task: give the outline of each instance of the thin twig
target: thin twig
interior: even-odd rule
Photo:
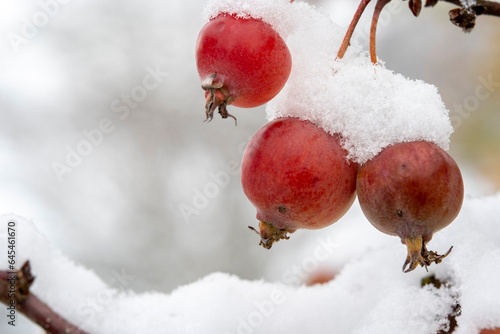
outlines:
[[[29,262],[28,260],[20,269],[14,272],[0,271],[0,301],[9,307],[14,304],[15,310],[20,312],[43,328],[47,333],[54,334],[66,333],[75,334],[87,334],[85,331],[81,330],[63,318],[28,290],[34,279],[31,273]]]

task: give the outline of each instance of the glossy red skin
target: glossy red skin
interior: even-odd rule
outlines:
[[[200,32],[196,45],[196,60],[198,72],[202,81],[216,72],[218,80],[222,81],[228,90],[231,97],[230,104],[238,107],[249,108],[261,105],[269,101],[280,92],[290,75],[292,62],[291,55],[285,42],[275,30],[268,24],[259,19],[247,18],[238,18],[223,14],[205,24]]]
[[[422,235],[424,242],[429,241],[433,233],[449,225],[456,217],[460,211],[464,195],[463,180],[458,166],[451,156],[435,144],[423,141],[400,143],[386,148],[374,158],[360,167],[357,179],[357,190],[359,203],[367,219],[378,229],[386,234],[400,236],[402,240]]]
[[[252,138],[245,151],[242,163],[241,181],[245,194],[257,209],[257,219],[290,232],[300,228],[319,229],[328,226],[342,217],[351,206],[355,198],[355,184],[358,164],[346,160],[346,151],[341,147],[339,137],[330,135],[312,123],[294,118],[283,118],[271,122],[262,127]],[[280,212],[280,206],[286,207],[286,212]]]

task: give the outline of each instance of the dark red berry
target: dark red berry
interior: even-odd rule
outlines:
[[[408,257],[402,269],[406,272],[415,269],[418,264],[426,267],[434,262],[439,263],[449,252],[443,255],[427,250],[426,243],[431,240],[433,233],[449,225],[456,217],[460,211],[464,195],[464,190],[462,178],[459,168],[451,156],[438,146],[432,143],[423,141],[401,143],[387,147],[375,157],[360,167],[357,179],[357,192],[360,205],[365,215],[372,225],[386,234],[399,236],[408,249]]]

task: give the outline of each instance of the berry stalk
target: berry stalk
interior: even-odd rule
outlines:
[[[205,107],[206,117],[205,122],[209,122],[213,119],[213,115],[216,108],[219,108],[219,113],[223,119],[230,117],[235,120],[235,125],[237,125],[237,119],[232,115],[228,113],[227,108],[227,104],[230,104],[232,102],[232,98],[223,83],[216,80],[217,73],[214,73],[207,78],[203,81],[201,86],[206,92],[206,102]]]

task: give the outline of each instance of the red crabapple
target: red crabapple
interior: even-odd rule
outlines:
[[[251,139],[244,153],[241,169],[241,179],[244,192],[257,210],[261,240],[260,244],[269,249],[275,241],[288,238],[287,234],[301,228],[308,229],[319,229],[331,225],[343,216],[351,206],[355,198],[355,185],[358,165],[347,160],[345,151],[341,146],[339,136],[332,136],[311,122],[294,118],[282,118],[270,122],[261,128]]]
[[[330,269],[325,268],[321,268],[311,273],[310,273],[304,281],[304,285],[310,286],[320,284],[324,284],[333,280],[338,273],[337,271]]]
[[[459,212],[463,201],[464,191],[462,178],[459,168],[451,156],[435,144],[424,141],[399,143],[385,148],[382,152],[360,167],[357,178],[357,194],[363,212],[372,225],[384,233],[399,236],[408,249],[408,255],[403,267],[403,272],[409,272],[416,268],[418,264],[427,268],[432,262],[439,263],[450,253],[451,249],[443,255],[427,250],[426,243],[431,240],[433,233],[447,226],[455,219]]]
[[[291,72],[291,55],[285,42],[275,30],[268,24],[259,19],[248,17],[239,17],[222,14],[207,23],[200,32],[196,45],[196,62],[199,75],[202,81],[202,87],[205,91],[206,101],[206,121],[212,120],[214,111],[217,107],[222,118],[231,117],[237,119],[227,112],[226,105],[231,104],[238,107],[247,108],[257,107],[269,101],[278,94],[285,84]]]

